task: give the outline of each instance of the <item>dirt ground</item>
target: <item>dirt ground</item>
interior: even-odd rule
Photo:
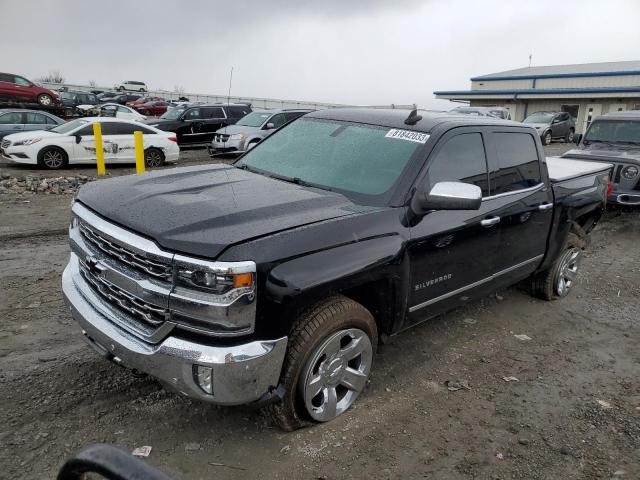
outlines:
[[[390,339],[376,357],[370,384],[353,409],[333,422],[287,434],[272,426],[261,412],[250,407],[223,408],[197,403],[166,391],[150,378],[138,378],[95,355],[84,343],[61,298],[60,276],[69,255],[65,232],[71,199],[68,195],[0,194],[0,479],[52,479],[65,458],[89,443],[108,442],[128,450],[145,445],[153,446],[148,461],[178,479],[337,478],[552,479],[640,478],[640,246],[640,211],[612,208],[595,230],[578,282],[570,298],[550,303],[531,298],[522,288],[514,287],[450,313]],[[469,389],[448,391],[445,381],[468,382]],[[0,165],[0,173],[29,173],[33,170]],[[201,150],[185,163],[210,161]],[[553,155],[567,148],[560,143],[548,149]],[[531,340],[519,340],[515,334],[526,334]],[[519,381],[503,381],[511,375]]]

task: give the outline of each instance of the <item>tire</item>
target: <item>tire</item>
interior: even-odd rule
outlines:
[[[248,151],[254,148],[260,141],[261,140],[252,140],[247,144],[246,151]]]
[[[47,107],[51,106],[53,104],[53,100],[51,96],[47,94],[39,94],[37,98],[37,102],[42,106]]]
[[[545,146],[550,144],[552,140],[552,136],[551,131],[546,131],[541,137],[542,144],[545,145]]]
[[[145,92],[145,89],[144,88],[140,88],[139,91],[141,92]]]
[[[575,130],[574,129],[570,129],[565,138],[566,143],[573,143],[575,132]]]
[[[66,152],[60,148],[56,147],[44,147],[38,154],[38,165],[45,169],[56,170],[66,167],[68,164],[68,156]]]
[[[284,387],[283,401],[267,406],[268,412],[275,423],[285,431],[292,431],[302,427],[331,420],[347,410],[354,402],[366,385],[377,346],[378,336],[376,324],[370,312],[358,303],[338,294],[322,300],[304,312],[293,325],[279,383]],[[345,387],[345,382],[353,388]],[[312,396],[316,389],[318,394]]]
[[[124,86],[119,86],[117,90],[122,92],[123,91],[125,90]]]
[[[570,292],[576,277],[578,273],[584,250],[587,242],[575,233],[569,233],[565,248],[550,268],[534,276],[530,282],[531,292],[533,295],[548,301],[553,301],[567,296]]]
[[[145,150],[144,155],[145,165],[150,168],[160,167],[164,165],[165,161],[165,157],[163,152],[159,149],[151,147]]]

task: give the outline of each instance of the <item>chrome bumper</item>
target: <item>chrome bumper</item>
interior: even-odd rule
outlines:
[[[79,324],[86,340],[97,352],[106,358],[124,366],[150,375],[185,395],[199,400],[222,405],[234,405],[252,402],[259,399],[277,386],[286,349],[287,337],[274,340],[256,341],[238,345],[217,347],[201,344],[171,336],[157,344],[146,343],[116,325],[105,312],[95,309],[90,299],[95,295],[79,272],[77,258],[74,262],[73,257],[64,271],[62,279],[63,293],[73,317]],[[213,394],[205,393],[196,380],[195,366],[211,367],[213,380]]]

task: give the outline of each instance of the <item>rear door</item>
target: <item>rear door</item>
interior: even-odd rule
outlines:
[[[203,138],[202,126],[204,122],[203,115],[201,107],[197,107],[193,108],[187,109],[183,115],[183,124],[178,128],[176,132],[178,135],[178,140],[180,144],[187,144],[204,143]]]
[[[488,283],[493,273],[499,231],[492,219],[496,216],[494,203],[483,201],[480,209],[473,211],[433,211],[424,216],[411,230],[409,253],[411,261],[411,289],[409,299],[409,325],[435,315],[461,303],[483,285]],[[418,183],[427,185],[427,190],[442,181],[457,181],[476,185],[481,188],[484,196],[490,196],[485,134],[485,130],[480,127],[468,128],[455,128],[444,135],[431,153],[426,173]]]
[[[214,133],[228,124],[227,116],[223,108],[219,107],[201,107],[202,114],[204,121],[200,128],[201,133],[200,138],[201,141],[209,143],[213,140]]]
[[[13,75],[2,73],[0,73],[0,98],[9,99],[14,96],[14,90]]]
[[[505,127],[497,128],[493,127],[488,135],[491,194],[485,201],[500,219],[496,229],[500,232],[498,249],[500,253],[495,259],[495,272],[505,284],[511,283],[517,278],[523,278],[535,270],[544,255],[553,215],[553,195],[540,160],[544,153],[534,134],[522,129]]]
[[[0,136],[8,135],[14,133],[18,133],[24,130],[24,113],[16,112],[8,112],[6,113],[0,113]]]

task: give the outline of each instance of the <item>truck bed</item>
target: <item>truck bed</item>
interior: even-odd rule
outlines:
[[[569,159],[553,156],[555,157],[546,157],[546,162],[550,180],[555,183],[565,181],[570,179],[605,171],[612,168],[612,164],[606,163]]]

